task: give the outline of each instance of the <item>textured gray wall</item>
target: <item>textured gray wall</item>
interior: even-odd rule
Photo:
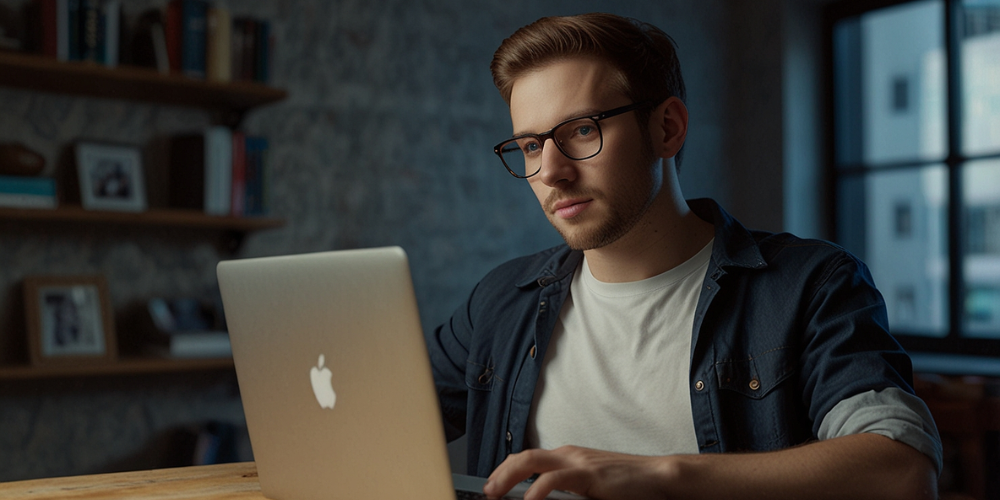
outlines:
[[[676,39],[689,91],[691,126],[681,178],[687,196],[712,196],[727,204],[736,201],[735,214],[769,228],[781,226],[780,88],[763,96],[764,102],[747,102],[780,78],[780,36],[767,29],[776,0],[525,1],[393,0],[259,0],[229,3],[233,12],[271,19],[277,41],[273,85],[289,90],[289,99],[251,113],[243,128],[271,139],[273,212],[289,221],[285,227],[248,236],[239,258],[382,245],[402,245],[408,252],[425,329],[444,321],[484,272],[504,260],[559,243],[526,184],[506,175],[490,148],[511,132],[507,110],[492,85],[488,67],[494,49],[515,29],[543,15],[606,11],[637,17],[662,27]],[[213,419],[242,424],[242,415],[231,374],[197,374],[0,383],[0,480],[153,467],[169,431]],[[10,362],[25,358],[20,282],[28,274],[102,273],[108,277],[112,299],[121,324],[128,325],[127,313],[152,296],[208,295],[215,286],[214,266],[221,257],[212,233],[194,230],[99,227],[0,222],[0,360]],[[0,142],[21,141],[56,161],[59,149],[82,137],[144,146],[151,203],[163,203],[162,136],[206,125],[210,119],[201,111],[138,103],[37,94],[25,90],[0,89]],[[125,0],[129,15],[166,1]],[[749,28],[742,23],[748,12],[767,25]],[[734,175],[747,162],[756,170]],[[0,0],[3,5],[19,6],[20,0]]]

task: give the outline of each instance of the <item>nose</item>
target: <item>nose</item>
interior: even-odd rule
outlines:
[[[541,182],[550,187],[554,187],[558,184],[571,183],[576,179],[577,173],[575,163],[561,152],[555,143],[555,139],[551,138],[546,140],[543,144],[541,159],[541,168],[537,176]]]

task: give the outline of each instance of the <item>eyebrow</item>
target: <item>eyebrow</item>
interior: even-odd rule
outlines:
[[[564,116],[564,117],[556,122],[558,124],[564,123],[566,121],[579,118],[591,117],[599,114],[603,111],[595,108],[589,108],[583,110],[574,112]],[[544,133],[542,132],[515,131],[511,137],[517,137],[527,135],[534,135]],[[555,127],[550,127],[550,130]]]

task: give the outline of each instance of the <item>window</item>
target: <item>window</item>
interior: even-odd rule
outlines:
[[[832,78],[831,139],[835,239],[866,262],[886,301],[891,330],[908,350],[1000,356],[1000,0],[841,1],[828,10]]]

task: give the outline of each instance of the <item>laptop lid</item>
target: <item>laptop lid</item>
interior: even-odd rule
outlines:
[[[406,256],[401,248],[393,247],[226,261],[219,263],[217,270],[246,420],[263,495],[273,499],[389,498],[434,499],[454,498],[444,433]]]

